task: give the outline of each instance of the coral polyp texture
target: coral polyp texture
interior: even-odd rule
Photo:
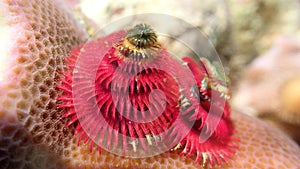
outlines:
[[[68,117],[61,118],[67,110],[57,108],[62,102],[57,101],[57,97],[62,97],[63,91],[55,87],[62,84],[61,79],[65,78],[60,74],[68,67],[64,60],[68,56],[71,49],[85,42],[87,35],[82,26],[78,24],[67,7],[61,1],[55,0],[48,1],[34,0],[1,0],[0,4],[1,30],[1,42],[0,73],[0,169],[32,169],[51,168],[55,169],[66,168],[70,169],[89,168],[109,169],[114,168],[152,168],[156,169],[163,168],[173,169],[182,168],[203,168],[201,162],[195,163],[196,156],[194,152],[190,158],[180,155],[184,148],[183,142],[181,148],[150,157],[140,158],[131,158],[117,155],[103,150],[100,154],[96,145],[90,151],[90,144],[78,144],[79,136],[74,136],[76,123],[66,128],[65,125],[70,121]],[[228,168],[232,169],[241,168],[300,168],[299,146],[281,132],[257,119],[232,111],[231,116],[235,131],[233,135],[239,139],[238,148],[227,164],[216,166],[212,168]],[[226,93],[226,89],[210,80],[211,89],[218,90],[222,93]],[[127,154],[133,148],[128,146]],[[192,67],[192,62],[185,61]],[[121,152],[124,146],[120,143]],[[2,30],[9,30],[3,34]],[[201,85],[207,90],[206,85]],[[144,150],[140,148],[136,150]]]
[[[62,84],[57,87],[64,92],[57,100],[62,102],[59,107],[67,112],[61,117],[68,118],[67,127],[73,124],[76,126],[75,134],[79,136],[78,145],[82,139],[84,143],[89,142],[91,150],[94,145],[98,145],[99,151],[103,148],[107,150],[121,148],[124,155],[135,153],[147,155],[151,152],[161,151],[162,146],[169,147],[165,151],[181,149],[181,154],[187,157],[196,155],[195,162],[211,166],[228,162],[233,155],[236,147],[233,136],[233,127],[229,118],[230,112],[227,102],[228,94],[225,84],[212,77],[211,67],[206,59],[196,61],[187,57],[182,61],[173,58],[157,40],[157,36],[153,29],[147,24],[139,24],[126,31],[122,30],[83,45],[72,50],[70,55],[66,60],[68,70],[61,73],[65,76],[61,80]],[[217,99],[212,102],[213,93]],[[200,137],[202,131],[206,140]]]
[[[63,57],[68,55],[70,49],[82,43],[87,39],[87,35],[84,30],[64,4],[59,1],[21,0],[4,0],[0,1],[1,37],[0,43],[5,46],[1,46],[0,66],[0,159],[0,168],[10,168],[14,169],[25,168],[59,168],[60,162],[58,156],[63,153],[63,147],[69,145],[72,135],[68,135],[63,128],[65,122],[60,120],[61,112],[57,111],[57,107],[55,99],[59,93],[55,87],[60,76],[57,71],[65,68]]]

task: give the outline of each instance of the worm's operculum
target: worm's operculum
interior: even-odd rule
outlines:
[[[125,39],[123,41],[118,47],[119,50],[121,54],[128,58],[131,58],[136,60],[139,61],[143,59],[147,59],[155,57],[157,55],[157,51],[162,48],[161,47],[161,46],[157,39],[157,36],[155,32],[151,27],[150,25],[146,24],[139,24],[134,27],[128,30],[127,30]]]

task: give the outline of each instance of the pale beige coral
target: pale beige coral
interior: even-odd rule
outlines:
[[[5,71],[10,75],[5,77],[1,84],[0,107],[0,160],[1,168],[76,168],[176,168],[201,168],[200,164],[194,164],[193,158],[180,157],[177,152],[169,152],[153,157],[141,159],[130,159],[113,155],[106,152],[98,154],[96,145],[91,153],[86,145],[77,146],[77,137],[73,135],[73,128],[64,128],[66,120],[59,119],[63,113],[57,109],[56,97],[60,94],[54,87],[58,82],[59,75],[57,71],[65,69],[63,59],[68,53],[71,48],[83,42],[87,36],[68,11],[59,1],[21,0],[4,0],[2,4],[7,10],[8,20],[8,24],[21,28],[14,34],[16,38],[11,38],[9,42],[15,42],[14,48],[16,53],[12,55],[7,55],[4,59],[12,58],[12,62],[7,62],[11,65]],[[236,135],[240,138],[240,147],[227,168],[244,168],[271,167],[278,168],[282,167],[289,168],[294,168],[300,163],[299,150],[296,144],[279,131],[270,127],[264,123],[241,114],[233,114],[233,119],[237,131]]]
[[[237,106],[243,108],[247,107],[251,107],[255,108],[257,112],[262,113],[274,112],[275,111],[280,110],[280,89],[285,83],[287,81],[300,73],[300,41],[294,38],[287,36],[282,36],[277,38],[273,45],[266,53],[259,57],[254,60],[245,70],[246,70],[245,74],[241,80],[238,89],[235,93],[235,102]]]
[[[283,129],[299,142],[300,142],[300,135],[299,131],[300,125],[300,111],[299,103],[300,101],[299,90],[300,58],[300,41],[294,37],[286,36],[282,36],[277,38],[272,47],[263,55],[257,58],[245,69],[246,71],[244,76],[239,83],[238,90],[235,91],[233,99],[234,107],[242,109],[248,109],[247,112],[252,115],[262,118]]]
[[[280,96],[280,100],[282,108],[285,111],[281,113],[278,113],[278,116],[284,120],[293,124],[297,124],[300,128],[300,74],[299,74],[286,81],[281,87]]]

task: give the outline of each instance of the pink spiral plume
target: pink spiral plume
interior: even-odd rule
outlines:
[[[204,166],[209,160],[211,167],[216,163],[220,165],[224,162],[228,162],[231,156],[233,156],[237,146],[235,143],[238,139],[232,136],[233,126],[230,119],[230,109],[227,100],[230,96],[228,91],[224,82],[215,77],[216,71],[212,65],[206,59],[202,58],[195,62],[194,60],[188,57],[183,58],[183,59],[192,71],[198,87],[199,93],[194,93],[200,106],[198,108],[198,113],[190,116],[197,115],[195,123],[193,127],[186,137],[186,138],[182,140],[178,146],[183,146],[184,148],[181,154],[186,154],[188,157],[192,155],[196,152],[196,162],[202,161]],[[201,140],[201,131],[208,135],[207,140]],[[217,116],[220,112],[221,119]]]
[[[1,46],[0,73],[0,169],[25,169],[95,168],[106,169],[117,168],[152,169],[166,168],[170,169],[185,168],[222,168],[226,169],[249,168],[277,168],[292,169],[299,168],[300,160],[300,147],[282,132],[258,119],[229,108],[227,104],[229,93],[225,84],[226,80],[218,75],[218,70],[205,59],[195,60],[188,58],[181,60],[170,56],[170,48],[166,49],[155,40],[156,34],[145,26],[127,31],[122,30],[87,43],[88,34],[62,0],[1,0],[0,5],[0,42]],[[227,160],[221,166],[216,164],[225,156]],[[249,113],[247,108],[243,108],[243,112]],[[171,30],[178,29],[171,24]],[[233,137],[240,138],[237,143]],[[199,43],[198,47],[207,48]],[[239,146],[235,150],[234,142]],[[229,113],[232,121],[230,126]],[[213,161],[214,167],[209,166]],[[157,19],[150,14],[150,18]],[[173,22],[168,19],[168,24]]]
[[[183,149],[181,154],[187,157],[196,156],[196,163],[212,166],[226,162],[234,155],[235,147],[233,135],[233,127],[229,118],[230,113],[225,88],[220,82],[211,77],[209,63],[205,60],[201,62],[196,62],[189,58],[185,58],[182,62],[173,58],[157,40],[157,35],[148,24],[140,24],[126,31],[122,30],[73,49],[66,61],[68,70],[61,73],[65,76],[61,80],[61,85],[56,86],[64,92],[58,99],[61,103],[59,107],[66,110],[62,118],[68,118],[67,126],[76,125],[75,134],[79,136],[78,145],[82,142],[90,144],[90,151],[96,143],[99,148],[119,153],[120,147],[123,155],[141,154],[145,156],[151,152],[162,151],[164,145],[168,147],[165,151],[170,150]],[[209,117],[210,109],[221,112],[219,119],[214,113]],[[201,140],[201,131],[209,137],[206,141]],[[216,98],[212,99],[215,92]],[[215,121],[219,123],[214,125]]]

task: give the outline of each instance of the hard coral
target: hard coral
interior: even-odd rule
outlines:
[[[17,28],[8,37],[2,44],[13,44],[15,53],[11,52],[12,48],[6,46],[1,54],[8,53],[7,55],[1,55],[1,70],[5,65],[5,73],[1,72],[0,97],[0,164],[1,168],[17,169],[22,168],[77,168],[151,168],[202,168],[201,163],[195,164],[195,156],[187,158],[178,154],[181,150],[171,151],[151,157],[135,159],[115,155],[105,151],[99,154],[96,146],[90,151],[88,145],[84,144],[77,146],[78,138],[73,135],[75,129],[70,126],[66,129],[64,125],[68,121],[60,118],[65,112],[57,109],[57,104],[55,98],[62,93],[55,88],[59,81],[59,73],[53,70],[63,70],[66,65],[63,61],[68,54],[70,49],[84,42],[86,35],[81,26],[77,24],[70,12],[60,1],[52,1],[24,0],[5,0],[0,3],[2,11],[11,11],[2,13],[7,22],[8,28]],[[300,162],[299,147],[281,132],[258,120],[233,111],[232,118],[236,131],[234,135],[240,139],[237,152],[227,165],[222,166],[222,168],[297,168]]]
[[[71,12],[64,4],[56,0],[47,1],[33,0],[3,0],[0,2],[1,26],[1,37],[0,44],[2,45],[0,57],[0,147],[0,168],[20,169],[21,168],[61,168],[60,164],[62,152],[69,146],[72,135],[68,135],[63,128],[65,122],[60,120],[60,112],[58,111],[55,99],[59,93],[55,88],[59,78],[58,70],[64,70],[65,66],[63,57],[68,55],[69,50],[83,42],[87,39],[87,35],[81,25],[76,21]]]

